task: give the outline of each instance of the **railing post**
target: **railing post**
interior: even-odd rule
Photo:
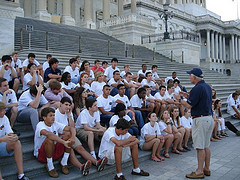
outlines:
[[[24,49],[23,48],[23,28],[20,28],[20,50]]]
[[[49,48],[48,39],[48,32],[46,32],[46,50],[50,49]]]
[[[184,63],[184,51],[182,51],[182,63]]]
[[[79,36],[79,53],[81,53],[82,52],[81,47],[81,36]]]
[[[149,35],[149,43],[151,43],[151,39]]]
[[[135,45],[133,43],[132,50],[132,58],[135,58]]]
[[[141,36],[141,44],[143,44],[143,36]]]
[[[155,48],[153,48],[153,61],[155,61]]]
[[[31,32],[29,32],[29,49],[31,49]]]
[[[110,56],[110,40],[108,40],[108,56]]]
[[[173,62],[173,51],[171,49],[171,62]]]
[[[128,55],[128,49],[126,45],[126,42],[125,45],[125,57],[129,56]]]

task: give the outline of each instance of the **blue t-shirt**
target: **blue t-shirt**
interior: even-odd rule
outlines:
[[[203,80],[201,81],[200,81],[194,86],[190,92],[190,95],[187,101],[192,107],[191,110],[191,115],[194,116],[199,116],[203,115],[204,116],[208,115],[212,115],[212,90],[210,86]]]
[[[60,69],[56,69],[54,72],[53,69],[50,67],[46,69],[44,73],[44,82],[46,83],[51,79],[47,76],[50,74],[59,75],[61,75],[61,70]]]

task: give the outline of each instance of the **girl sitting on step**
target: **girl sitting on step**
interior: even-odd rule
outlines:
[[[181,139],[181,135],[177,130],[176,126],[173,123],[170,117],[168,110],[164,110],[161,115],[160,118],[161,119],[158,124],[159,124],[160,129],[161,133],[164,137],[165,143],[164,141],[165,150],[163,155],[167,158],[171,158],[170,157],[168,152],[171,145],[173,142],[172,153],[180,154],[178,155],[183,154],[177,150],[177,146],[179,143]]]
[[[175,107],[172,107],[170,111],[170,115],[172,119],[173,124],[176,128],[178,133],[180,133],[181,137],[179,142],[177,146],[177,150],[181,152],[187,152],[187,150],[185,150],[182,146],[182,142],[185,134],[185,130],[184,126],[180,124],[179,110],[178,107],[174,106]]]
[[[220,109],[222,106],[222,101],[219,99],[217,99],[214,103],[214,110],[216,117],[220,122],[221,120],[221,125],[219,122],[218,126],[218,130],[217,134],[218,136],[221,135],[221,136],[226,137],[228,136],[225,131],[225,121],[223,117],[222,116],[221,110]]]
[[[191,150],[187,145],[187,144],[192,132],[192,120],[191,113],[190,109],[187,109],[187,107],[184,111],[184,116],[182,116],[180,120],[180,124],[185,128],[184,145],[183,148],[186,150],[191,151]]]
[[[220,119],[217,118],[214,110],[214,104],[213,102],[212,107],[214,122],[213,135],[210,140],[214,142],[216,142],[216,140],[221,140],[221,136],[219,135],[218,137],[217,133],[218,127],[220,125],[221,127],[222,123],[220,120]]]
[[[164,144],[164,138],[161,134],[157,121],[157,115],[154,113],[150,113],[148,116],[148,120],[151,121],[147,123],[142,127],[141,132],[140,141],[140,145],[139,145],[142,150],[152,150],[151,159],[152,160],[158,162],[164,161],[165,160],[161,155],[160,157],[160,152]]]

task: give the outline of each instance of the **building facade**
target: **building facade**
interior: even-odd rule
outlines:
[[[204,66],[210,69],[223,73],[235,72],[239,74],[238,65],[240,61],[240,29],[239,20],[231,21],[222,21],[220,16],[206,9],[206,0],[17,0],[0,2],[0,8],[4,10],[4,6],[10,6],[18,10],[15,16],[23,16],[27,18],[34,18],[45,21],[93,29],[97,29],[102,32],[107,34],[127,43],[141,45],[151,48],[156,48],[161,53],[172,58],[177,61]],[[165,22],[160,18],[159,13],[165,12],[162,4],[169,3],[169,12],[173,12],[173,18],[168,20],[168,31],[173,38],[170,42],[164,42],[160,37],[165,30]],[[181,44],[176,51],[176,44]],[[145,41],[144,38],[150,39],[153,38],[153,40]],[[184,57],[188,57],[188,60],[183,60],[183,53]],[[1,17],[4,18],[3,11],[1,11]],[[190,54],[193,50],[196,54]],[[184,34],[188,37],[183,39]],[[192,34],[194,34],[194,38],[191,39]],[[169,47],[163,50],[162,47]],[[180,38],[176,41],[178,35]]]

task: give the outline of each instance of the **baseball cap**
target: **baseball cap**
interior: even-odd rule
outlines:
[[[187,71],[188,74],[192,74],[198,77],[203,78],[203,74],[201,69],[199,68],[194,68],[190,71]]]

